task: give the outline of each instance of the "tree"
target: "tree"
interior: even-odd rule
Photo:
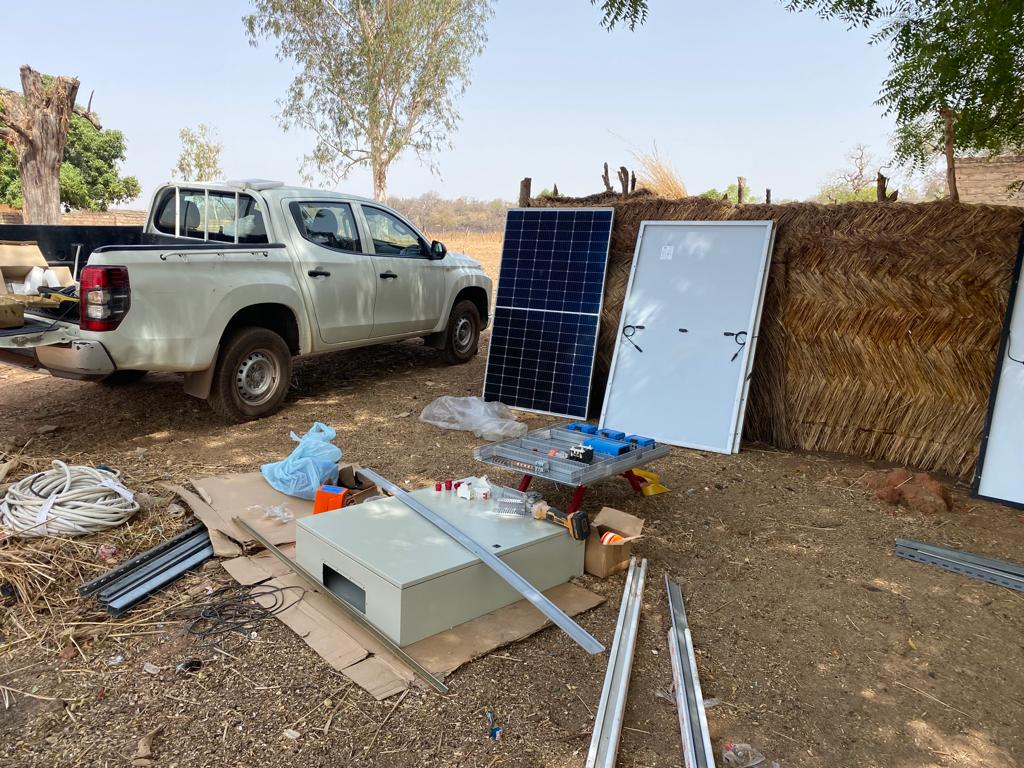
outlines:
[[[175,166],[172,170],[172,177],[193,181],[211,181],[222,177],[223,173],[220,166],[220,158],[223,147],[222,143],[216,141],[216,130],[205,124],[200,123],[195,130],[185,126],[179,132],[182,148]]]
[[[138,180],[132,176],[120,177],[118,163],[125,159],[126,144],[122,131],[108,129],[97,130],[84,118],[73,112],[59,175],[59,200],[65,210],[76,209],[106,210],[112,205],[128,202],[139,196],[141,190]],[[19,208],[23,207],[22,188],[17,157],[13,149],[0,143],[0,203]]]
[[[738,184],[734,182],[730,184],[723,190],[719,190],[716,188],[711,188],[699,194],[699,197],[720,201],[724,200],[736,204],[738,203]],[[749,191],[752,187],[748,184],[746,188],[748,192],[744,202],[759,202],[750,198]]]
[[[646,20],[648,8],[647,0],[591,0],[591,5],[600,5],[603,12],[602,25],[610,30],[620,23],[624,23],[632,31],[639,25],[643,25]]]
[[[423,161],[441,146],[451,146],[448,138],[458,122],[455,100],[469,85],[471,60],[482,52],[486,39],[485,24],[492,12],[489,0],[253,0],[255,11],[243,18],[251,45],[262,39],[275,38],[278,58],[294,60],[299,70],[289,89],[279,117],[285,129],[300,128],[315,134],[314,151],[304,158],[303,170],[308,176],[313,169],[336,184],[355,167],[370,166],[375,198],[386,199],[388,169],[403,152],[410,149]]]
[[[826,19],[836,18],[852,26],[873,27],[873,43],[889,43],[891,68],[878,101],[896,120],[895,160],[917,171],[924,170],[939,151],[946,159],[946,183],[950,199],[958,200],[955,173],[955,154],[995,154],[1024,147],[1024,4],[1005,0],[895,0],[885,7],[876,0],[790,0],[789,7],[794,10],[813,10]]]
[[[871,154],[867,146],[859,142],[846,155],[848,166],[833,172],[819,190],[815,201],[823,203],[842,203],[854,201],[873,201],[877,200],[876,183],[877,174],[880,164]]]
[[[24,64],[20,69],[22,93],[0,89],[0,139],[12,148],[17,158],[24,210],[23,215],[25,223],[44,224],[59,224],[61,210],[60,172],[73,111],[100,130],[99,120],[91,113],[91,104],[83,111],[75,102],[79,86],[79,79],[65,76],[47,77]]]

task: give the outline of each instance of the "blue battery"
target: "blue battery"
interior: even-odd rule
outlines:
[[[567,425],[566,429],[570,431],[574,431],[592,435],[597,433],[597,427],[588,423],[580,422],[575,422]]]
[[[619,456],[629,452],[632,447],[627,443],[602,437],[592,437],[584,440],[582,445],[592,448],[597,453],[613,456]]]
[[[637,445],[641,447],[650,447],[656,445],[656,441],[651,438],[638,435],[630,435],[625,438],[629,442]]]
[[[599,435],[615,440],[623,440],[626,438],[626,434],[621,431],[606,428],[598,431]]]

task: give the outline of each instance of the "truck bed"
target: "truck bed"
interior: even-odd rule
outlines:
[[[13,328],[0,329],[0,338],[5,337],[43,331],[51,327],[53,323],[49,321],[26,317],[25,324],[19,327]]]

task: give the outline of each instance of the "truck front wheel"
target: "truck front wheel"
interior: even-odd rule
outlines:
[[[279,409],[287,393],[291,378],[291,353],[286,343],[276,332],[260,327],[245,327],[235,331],[222,345],[209,397],[210,406],[226,421],[238,423],[255,419],[271,414]]]
[[[449,364],[460,364],[465,363],[472,359],[477,353],[481,322],[479,311],[472,300],[463,300],[456,303],[452,309],[444,335],[443,359]]]

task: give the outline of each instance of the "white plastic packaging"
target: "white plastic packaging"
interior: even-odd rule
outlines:
[[[514,412],[506,405],[496,402],[485,402],[481,397],[465,397],[441,396],[426,406],[419,417],[421,421],[446,429],[471,431],[477,436],[489,441],[498,441],[525,435],[528,429],[526,424],[516,421]]]

